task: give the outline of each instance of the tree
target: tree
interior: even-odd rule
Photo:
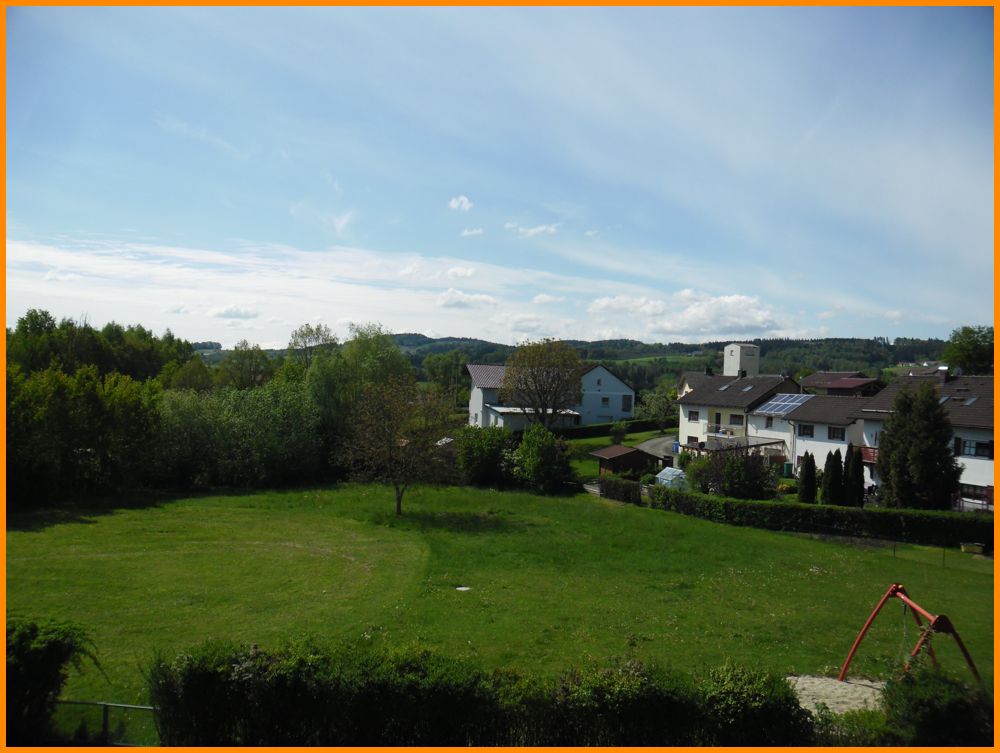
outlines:
[[[804,453],[799,470],[799,490],[798,494],[800,502],[811,504],[816,502],[817,484],[815,457],[808,451]]]
[[[828,452],[824,468],[822,483],[822,500],[824,504],[844,505],[844,479],[842,458],[839,448],[834,452]]]
[[[239,389],[246,389],[263,384],[271,374],[271,365],[267,356],[258,344],[252,346],[244,339],[237,343],[228,355],[222,365],[222,370],[226,374],[228,382]]]
[[[425,357],[422,363],[422,368],[431,382],[439,386],[444,393],[449,396],[453,404],[457,403],[459,391],[463,384],[463,367],[469,358],[462,350],[454,349],[444,353],[434,353]]]
[[[703,492],[743,499],[772,499],[776,496],[777,480],[773,468],[765,456],[741,446],[732,450],[711,453],[705,456],[691,460],[685,470],[687,482],[692,488],[696,488]]]
[[[182,366],[175,369],[170,376],[168,386],[173,389],[192,389],[200,391],[211,389],[213,382],[211,373],[200,356],[195,355]]]
[[[306,323],[293,330],[291,334],[288,347],[289,356],[301,363],[304,368],[308,369],[312,362],[314,354],[319,350],[328,350],[336,346],[337,339],[327,325],[320,323],[313,325]]]
[[[613,444],[621,444],[628,432],[628,425],[623,421],[618,421],[613,423],[612,423],[610,431],[610,439]]]
[[[511,467],[512,461],[510,456],[517,444],[513,436],[500,426],[489,427],[467,426],[460,432],[457,442],[457,464],[465,483],[477,486],[501,488],[507,485],[512,479],[513,471]]]
[[[529,425],[522,435],[521,442],[514,454],[514,472],[517,479],[535,491],[546,494],[556,493],[562,490],[566,482],[573,480],[573,472],[569,463],[567,446],[542,425],[537,423]]]
[[[361,399],[353,413],[353,430],[349,441],[343,446],[345,464],[353,470],[353,475],[359,479],[386,482],[394,487],[396,515],[402,515],[402,501],[406,490],[414,483],[435,478],[441,449],[435,443],[444,436],[448,410],[438,393],[418,389],[412,379],[396,378],[385,382],[368,383],[363,386]]]
[[[581,378],[583,367],[578,352],[564,342],[545,339],[537,342],[530,342],[520,345],[507,361],[500,397],[503,401],[525,408],[529,421],[548,429],[556,424],[560,412],[580,403],[581,395]]]
[[[676,421],[678,417],[677,406],[677,388],[669,386],[665,383],[661,383],[655,389],[643,391],[636,407],[636,418],[655,420],[659,426],[661,433],[665,430],[667,426]]]
[[[846,454],[844,464],[844,505],[854,507],[862,507],[864,503],[864,470],[860,450],[849,445]]]
[[[993,345],[994,335],[992,326],[964,326],[953,331],[949,340],[942,354],[942,358],[952,367],[960,367],[964,373],[984,375],[993,373]]]
[[[927,509],[949,509],[953,498],[958,491],[961,469],[952,452],[952,427],[933,384],[925,383],[915,392],[906,385],[897,395],[879,438],[879,446],[876,466],[879,479],[879,492],[882,502],[888,507],[909,507]]]

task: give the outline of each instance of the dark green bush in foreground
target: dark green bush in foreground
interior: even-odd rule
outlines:
[[[715,687],[708,705],[690,676],[634,661],[623,661],[612,667],[570,671],[555,681],[543,681],[506,671],[488,673],[464,663],[422,652],[383,652],[363,646],[347,646],[326,650],[307,642],[272,651],[215,642],[169,660],[159,656],[149,668],[150,699],[157,708],[157,727],[165,745],[478,745],[688,745],[727,739],[772,740],[806,743],[812,738],[808,727],[782,725],[776,718],[792,691],[784,680],[746,671],[753,694],[737,686]],[[706,715],[706,709],[731,708],[752,700],[754,716],[739,719],[739,731],[727,731],[734,717],[718,713]],[[804,712],[796,706],[790,710],[796,726]],[[769,728],[753,728],[756,717]]]
[[[883,699],[887,726],[897,741],[904,745],[936,746],[940,745],[993,746],[993,702],[985,688],[971,686],[938,670],[918,668],[886,684]]]
[[[9,618],[7,622],[7,664],[6,683],[7,705],[7,744],[12,745],[34,745],[50,741],[52,716],[56,701],[67,679],[68,665],[79,667],[84,656],[94,660],[89,639],[80,627],[66,623],[50,622],[39,623]]]
[[[774,530],[875,538],[938,546],[954,546],[971,541],[984,543],[990,552],[993,546],[993,517],[962,513],[905,509],[853,508],[830,505],[816,505],[787,502],[744,500],[655,486],[650,491],[650,503],[652,507],[723,523]]]
[[[603,475],[599,480],[601,496],[632,504],[638,505],[642,505],[641,490],[641,486],[639,482],[609,475]]]

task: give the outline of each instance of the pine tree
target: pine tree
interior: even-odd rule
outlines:
[[[799,471],[799,501],[803,503],[807,503],[811,504],[816,502],[816,497],[817,487],[815,458],[807,451],[803,456]]]
[[[822,500],[824,504],[844,505],[844,475],[840,450],[838,449],[833,453],[828,453],[824,468],[824,472],[822,484]]]
[[[921,509],[949,509],[953,497],[958,489],[961,469],[952,453],[952,426],[932,384],[925,383],[915,392],[908,388],[902,389],[894,400],[891,413],[879,438],[877,465],[881,498],[885,505],[891,507],[911,507]]]
[[[864,469],[860,451],[856,448],[849,446],[846,453],[844,468],[844,505],[855,507],[862,507],[864,503]]]

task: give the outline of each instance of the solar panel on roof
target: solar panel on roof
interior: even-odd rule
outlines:
[[[758,414],[777,416],[783,416],[813,397],[813,395],[807,394],[778,394],[754,412]]]

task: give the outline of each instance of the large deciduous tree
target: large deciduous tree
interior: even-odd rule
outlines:
[[[289,357],[299,363],[307,370],[311,364],[316,351],[331,349],[337,345],[337,339],[327,325],[320,323],[313,325],[306,323],[297,328],[291,333],[288,348]]]
[[[655,389],[642,392],[640,401],[636,408],[636,417],[643,419],[656,420],[661,433],[672,423],[678,420],[677,391],[676,387],[672,387],[665,383],[661,383]]]
[[[525,408],[528,419],[548,429],[556,424],[560,412],[580,403],[581,395],[581,379],[583,368],[578,352],[566,343],[549,339],[536,342],[528,342],[518,347],[508,360],[500,393],[501,399],[508,403]]]
[[[895,398],[891,412],[880,435],[876,465],[879,478],[879,493],[883,503],[890,507],[909,507],[929,509],[949,509],[953,498],[959,487],[961,469],[952,452],[952,426],[932,384],[924,383],[916,392],[905,386]]]
[[[961,368],[964,373],[985,375],[993,373],[993,356],[994,334],[992,326],[965,326],[953,331],[949,340],[943,352],[942,357],[951,367]]]

